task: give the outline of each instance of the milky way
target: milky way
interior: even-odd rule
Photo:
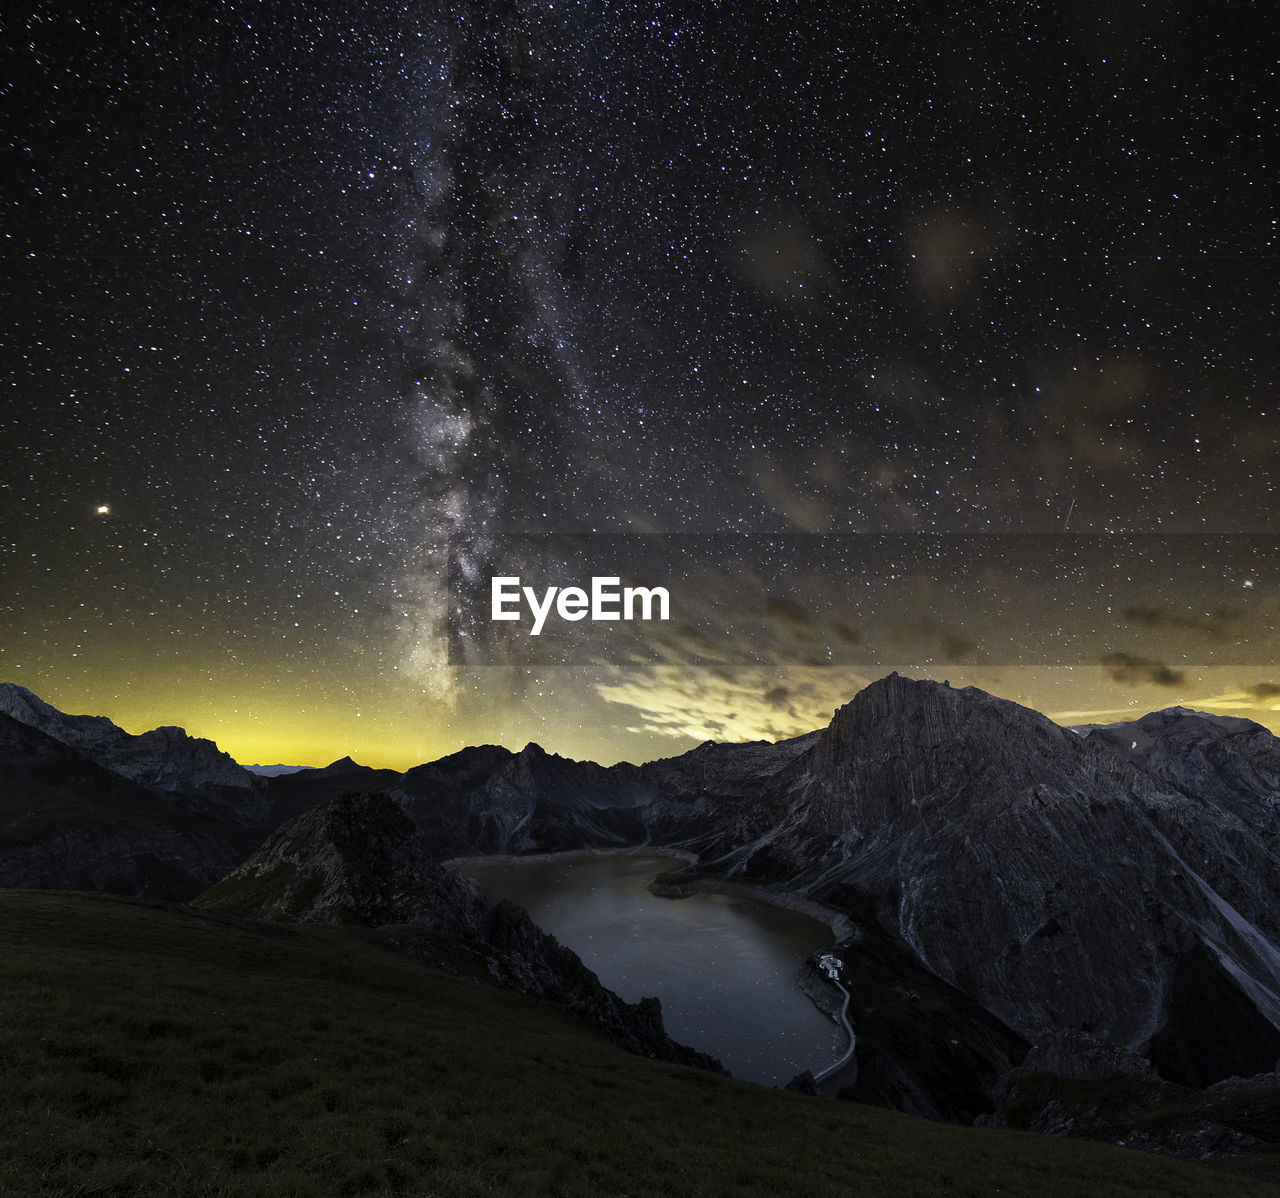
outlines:
[[[539,739],[564,752],[651,757],[702,736],[783,735],[814,725],[867,679],[897,665],[982,685],[1067,717],[1131,714],[1175,702],[1276,719],[1275,352],[1269,26],[1261,6],[1227,5],[1196,15],[1113,2],[1060,13],[1006,5],[408,5],[225,4],[156,12],[36,4],[7,27],[6,384],[0,446],[0,670],[55,702],[140,726],[179,721],[245,755],[411,762],[467,741]],[[613,570],[671,586],[677,619],[643,635],[526,645],[498,635],[473,597],[492,571],[579,571],[620,533],[637,538]]]

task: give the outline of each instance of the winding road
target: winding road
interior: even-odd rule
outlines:
[[[848,1009],[850,1001],[850,994],[838,978],[829,979],[840,989],[844,996],[843,1002],[836,1019],[843,1027],[847,1034],[849,1042],[847,1050],[838,1060],[814,1077],[815,1082],[821,1082],[828,1078],[846,1065],[854,1055],[856,1044],[855,1034],[848,1019]]]

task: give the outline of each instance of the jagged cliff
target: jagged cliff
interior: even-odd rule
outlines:
[[[25,688],[12,683],[0,683],[0,713],[42,731],[100,765],[150,790],[238,800],[252,809],[265,787],[210,740],[191,737],[181,728],[169,726],[157,728],[136,736],[129,734],[105,717],[68,715],[51,706]]]
[[[829,902],[863,904],[927,966],[1030,1040],[1057,1029],[1087,1032],[1127,1048],[1153,1051],[1166,1068],[1204,1082],[1214,1070],[1257,1072],[1275,1057],[1280,1039],[1280,865],[1269,837],[1227,807],[1170,785],[1107,745],[1059,727],[1037,713],[970,688],[963,690],[891,676],[872,685],[839,711],[813,745],[780,773],[770,794],[731,816],[715,856],[703,858],[704,870],[778,880]],[[1220,1030],[1195,1015],[1208,1003],[1225,1016]]]

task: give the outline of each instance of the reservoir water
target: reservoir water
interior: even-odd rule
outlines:
[[[537,923],[580,956],[604,984],[630,1002],[651,994],[661,998],[665,1028],[674,1039],[719,1058],[735,1077],[781,1086],[806,1067],[817,1073],[843,1051],[844,1039],[833,1020],[819,1011],[797,985],[796,972],[806,956],[832,942],[830,928],[809,916],[737,896],[698,893],[683,899],[657,898],[645,889],[655,875],[678,864],[669,856],[624,854],[562,854],[551,857],[471,859],[456,863],[457,872],[474,880],[491,899],[506,897],[526,908]]]

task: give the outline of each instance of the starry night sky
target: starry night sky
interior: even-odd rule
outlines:
[[[1273,536],[1280,432],[1276,336],[1275,19],[1264,4],[1012,4],[287,4],[230,2],[181,6],[37,4],[4,19],[4,393],[0,432],[0,672],[66,710],[108,715],[132,731],[177,722],[246,761],[416,763],[472,742],[526,743],[605,761],[670,755],[703,740],[798,734],[888,669],[976,684],[1071,722],[1117,720],[1176,703],[1280,724],[1280,561]],[[673,622],[613,629],[568,625],[539,643],[488,621],[487,577],[517,573],[540,586],[582,582],[596,571],[670,587]]]

